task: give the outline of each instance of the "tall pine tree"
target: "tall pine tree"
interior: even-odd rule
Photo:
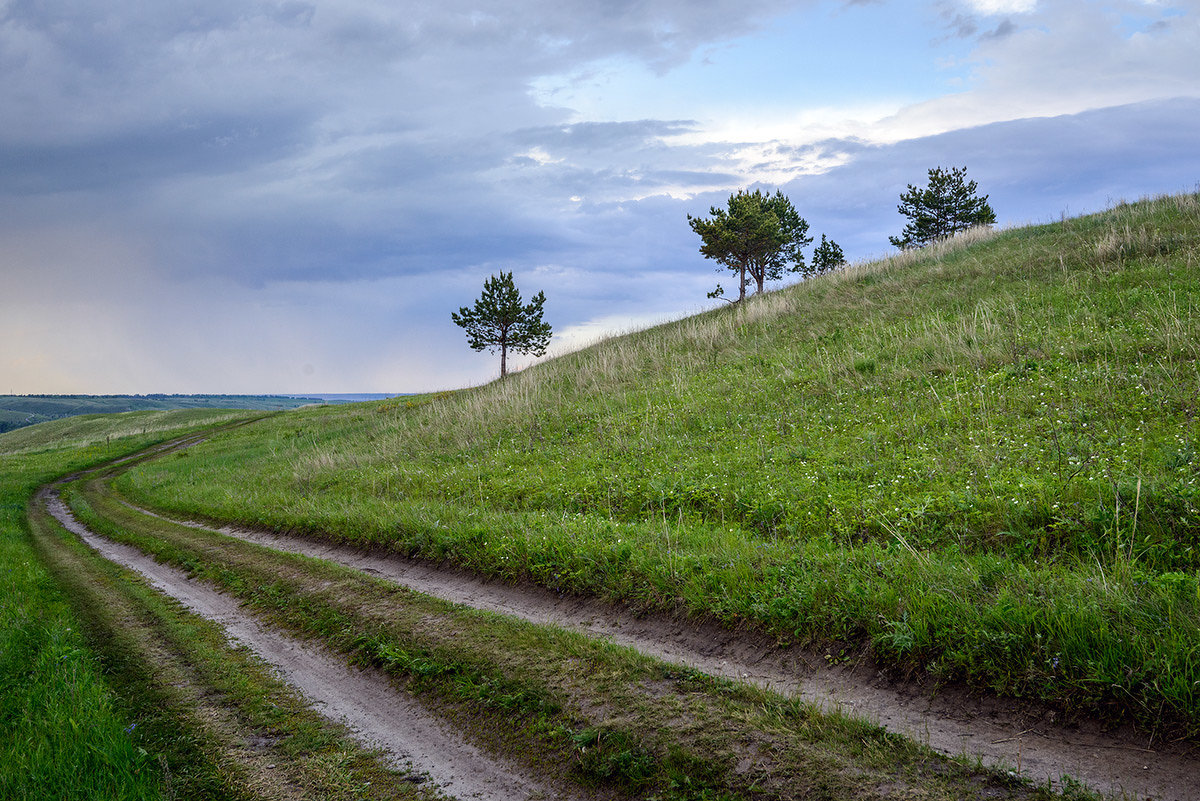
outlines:
[[[501,272],[499,276],[492,276],[485,283],[483,292],[472,308],[461,307],[459,312],[450,314],[454,323],[465,329],[469,346],[476,351],[487,349],[492,352],[499,350],[501,357],[501,378],[507,376],[507,355],[509,350],[541,356],[545,354],[552,333],[550,325],[543,321],[544,293],[540,292],[525,305],[510,273]]]
[[[754,280],[757,292],[763,292],[765,281],[782,279],[784,271],[803,272],[805,267],[802,249],[813,241],[808,235],[808,223],[798,213],[788,198],[779,191],[772,195],[756,190],[752,192],[740,190],[729,198],[726,208],[710,207],[711,218],[688,218],[690,226],[702,238],[700,253],[739,275],[739,301],[744,300],[748,279]],[[716,297],[721,291],[718,285],[718,290],[709,296]]]

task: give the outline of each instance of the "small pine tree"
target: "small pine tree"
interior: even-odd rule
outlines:
[[[451,314],[452,321],[466,331],[469,346],[477,351],[501,352],[501,378],[507,376],[507,355],[509,350],[541,356],[545,353],[551,337],[551,326],[542,320],[545,297],[541,291],[525,305],[514,282],[512,273],[501,272],[499,276],[492,276],[485,283],[482,295],[475,303],[473,308],[461,307],[459,312]]]
[[[845,265],[844,253],[840,246],[832,240],[828,240],[825,234],[822,234],[821,242],[814,250],[812,262],[813,266],[812,274],[818,275],[830,272]]]
[[[902,194],[898,211],[910,220],[899,237],[889,237],[890,243],[901,249],[918,248],[930,243],[950,237],[959,232],[978,225],[990,225],[995,223],[995,213],[987,202],[989,196],[975,197],[978,190],[976,181],[965,181],[966,167],[944,170],[938,167],[928,170],[929,185],[923,189],[908,184],[908,191]]]

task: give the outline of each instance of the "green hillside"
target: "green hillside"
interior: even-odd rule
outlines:
[[[209,409],[199,408],[98,414],[71,416],[26,427],[0,434],[0,455],[11,455],[49,450],[77,448],[106,443],[126,437],[137,437],[147,435],[163,435],[191,426],[205,425],[245,418],[252,415],[232,409]]]
[[[981,233],[849,270],[668,325],[604,342],[478,389],[429,398],[301,410],[241,428],[171,458],[139,466],[117,482],[123,493],[166,511],[265,526],[384,547],[562,591],[599,594],[643,607],[749,626],[914,675],[961,681],[1089,714],[1132,715],[1145,726],[1199,734],[1200,637],[1200,435],[1200,195],[1185,195],[1120,206],[1103,214],[993,234]]]

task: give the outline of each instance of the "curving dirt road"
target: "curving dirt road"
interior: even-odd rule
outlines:
[[[382,672],[356,670],[308,644],[261,625],[232,598],[187,577],[183,572],[159,563],[136,548],[116,543],[99,536],[77,521],[52,488],[46,488],[38,496],[53,517],[107,559],[141,574],[160,590],[181,602],[189,610],[221,625],[232,639],[249,647],[326,716],[346,724],[361,742],[383,751],[393,765],[426,774],[441,792],[456,798],[507,801],[562,797],[561,791],[551,789],[478,750],[409,697],[394,690]]]
[[[713,675],[745,681],[876,722],[886,728],[909,736],[945,754],[977,756],[989,765],[1002,765],[1032,780],[1059,785],[1064,774],[1102,792],[1166,801],[1193,801],[1200,798],[1200,757],[1195,748],[1148,746],[1132,732],[1107,733],[1096,729],[1063,727],[1042,717],[1033,719],[1014,704],[960,693],[929,696],[911,687],[895,688],[879,677],[830,666],[795,649],[781,649],[762,639],[710,625],[677,622],[653,616],[636,616],[627,610],[592,599],[560,596],[541,588],[488,582],[469,574],[395,556],[366,553],[358,549],[230,526],[217,528],[188,521],[174,521],[286,552],[321,558],[362,571],[442,599],[531,621],[589,632],[653,656]]]

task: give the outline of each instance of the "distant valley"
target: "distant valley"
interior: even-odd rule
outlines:
[[[133,411],[181,409],[232,409],[275,410],[292,409],[312,404],[338,402],[339,396],[330,395],[305,397],[285,395],[212,395],[151,394],[143,395],[0,395],[0,433],[30,425],[78,415],[128,412]],[[358,401],[361,396],[345,396]]]

